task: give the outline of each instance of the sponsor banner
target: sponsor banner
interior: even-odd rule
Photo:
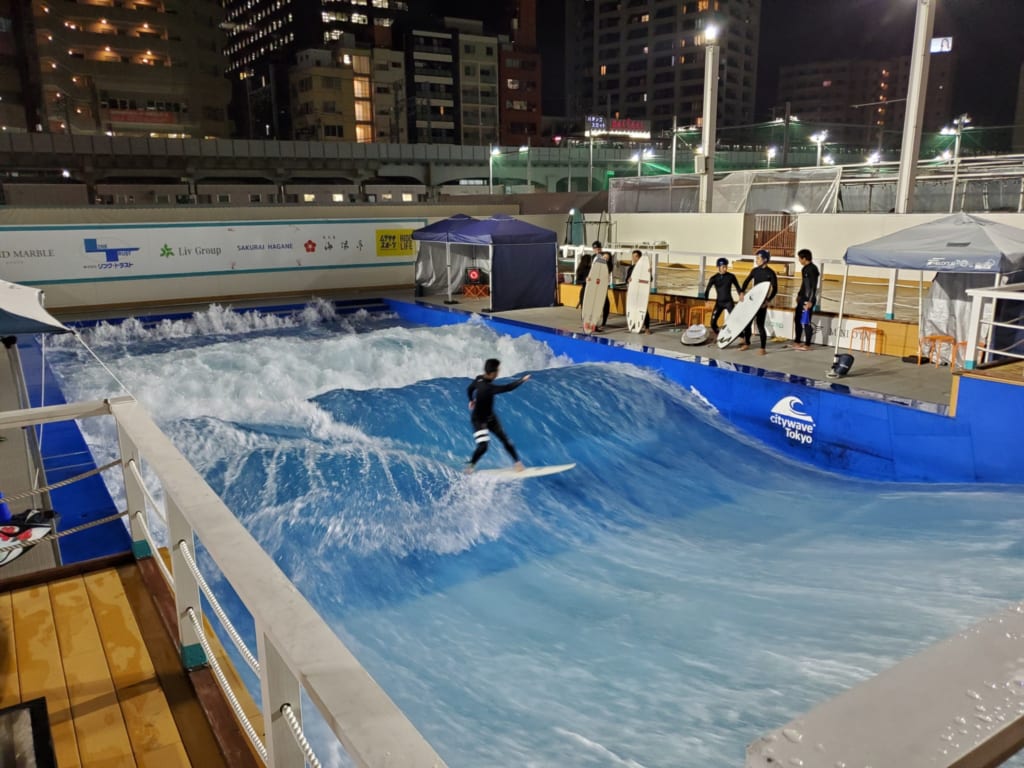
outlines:
[[[391,266],[413,258],[416,252],[412,232],[427,223],[421,219],[399,220],[389,219],[237,223],[210,223],[158,226],[113,226],[50,228],[0,227],[0,276],[9,281],[31,283],[188,275],[247,270],[265,271],[282,269]]]

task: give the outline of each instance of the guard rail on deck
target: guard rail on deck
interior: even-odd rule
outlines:
[[[969,333],[964,354],[964,368],[968,370],[976,368],[979,355],[983,354],[986,362],[1007,358],[1024,360],[1024,303],[1024,282],[999,287],[967,289],[966,293],[971,297],[972,302],[968,328]],[[1013,337],[1006,346],[997,346],[995,329],[1008,329]],[[1016,312],[999,313],[1001,301],[1015,306]]]
[[[135,550],[146,552],[147,498],[151,498],[135,468],[144,464],[161,480],[172,564],[169,575],[175,596],[180,646],[186,666],[214,661],[202,650],[200,585],[189,565],[198,538],[254,620],[257,643],[257,663],[266,733],[253,744],[271,768],[302,768],[307,760],[314,765],[301,731],[300,692],[306,692],[357,767],[443,768],[444,762],[203,479],[132,397],[109,399],[0,413],[1,428],[18,428],[111,414],[117,426],[128,513]],[[235,694],[225,690],[229,702]]]

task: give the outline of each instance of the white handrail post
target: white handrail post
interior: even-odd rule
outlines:
[[[897,283],[899,270],[894,268],[889,280],[886,303],[885,320],[893,320],[895,317],[894,311]]]
[[[168,495],[166,499],[166,510],[169,540],[171,544],[171,560],[181,660],[186,669],[193,669],[206,665],[207,659],[195,630],[187,616],[187,612],[190,607],[201,620],[202,614],[199,586],[182,553],[180,544],[184,543],[191,552],[196,552],[194,532],[173,497]],[[198,565],[199,558],[197,552],[194,558]]]
[[[964,362],[963,366],[965,370],[974,370],[977,351],[977,342],[980,330],[980,322],[982,314],[982,305],[985,298],[979,295],[974,295],[972,299],[968,325],[968,336],[964,356]]]
[[[707,257],[703,254],[699,256],[698,273],[698,278],[697,293],[699,298],[706,298],[706,283],[705,276]]]
[[[129,468],[129,463],[134,462],[141,475],[141,458],[136,446],[123,430],[114,411],[114,417],[117,428],[118,442],[122,464],[121,468],[124,484],[133,555],[138,559],[152,557],[153,553],[145,534],[142,523],[139,518],[140,513],[147,520],[145,493],[135,474]]]
[[[267,636],[263,626],[257,626],[257,651],[260,664],[260,681],[264,726],[264,743],[267,751],[269,768],[305,768],[304,754],[292,733],[282,711],[283,705],[289,705],[301,726],[301,688],[298,681],[282,658],[271,640]]]

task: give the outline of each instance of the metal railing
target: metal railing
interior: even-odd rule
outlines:
[[[974,369],[982,362],[992,362],[1004,359],[1024,360],[1024,282],[999,287],[970,289],[966,291],[972,300],[963,366],[966,370]],[[978,361],[983,356],[984,360]]]
[[[357,767],[401,766],[411,768],[442,768],[446,764],[202,478],[134,398],[123,397],[0,413],[0,427],[7,429],[107,415],[115,418],[133,551],[144,554],[157,552],[149,524],[149,512],[160,515],[167,528],[171,563],[169,571],[158,555],[155,561],[174,592],[180,650],[186,668],[209,664],[222,687],[228,684],[204,634],[201,594],[205,594],[245,659],[259,677],[265,733],[261,737],[247,719],[235,693],[229,687],[223,691],[255,749],[269,768],[297,768],[320,765],[302,730],[301,693],[305,692]],[[206,584],[193,555],[198,539],[253,619],[258,643],[255,655],[245,647]],[[147,487],[139,468],[143,461],[160,482],[163,498],[162,508]]]

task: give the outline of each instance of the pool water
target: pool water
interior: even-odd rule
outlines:
[[[640,368],[618,364],[573,364],[530,337],[506,338],[479,321],[436,328],[405,325],[392,315],[337,315],[317,304],[290,318],[254,313],[240,319],[217,307],[186,321],[97,327],[82,333],[89,345],[132,392],[451,766],[655,766],[741,766],[746,744],[817,703],[1021,597],[1024,533],[1017,494],[1010,489],[882,484],[851,480],[794,464],[737,435],[699,396]],[[500,482],[460,472],[473,447],[464,389],[488,356],[501,358],[503,376],[532,373],[531,381],[497,399],[497,411],[527,464],[578,463],[570,473],[520,482]],[[69,400],[116,394],[113,379],[76,344],[65,340],[47,356]],[[99,461],[117,443],[103,419],[82,422]],[[322,733],[313,744],[327,766],[346,763]],[[480,466],[511,463],[496,440]]]

